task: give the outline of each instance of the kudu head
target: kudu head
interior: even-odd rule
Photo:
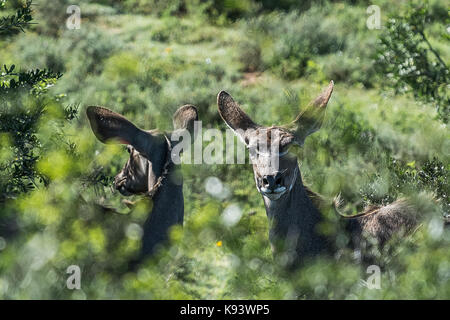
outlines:
[[[157,130],[144,131],[138,128],[123,116],[108,109],[96,106],[89,106],[86,111],[92,129],[95,135],[101,142],[105,143],[109,142],[123,144],[127,144],[127,150],[130,156],[123,168],[116,176],[114,180],[114,186],[121,194],[127,196],[135,194],[146,194],[152,196],[151,191],[156,190],[158,186],[159,179],[171,163],[170,154],[170,150],[176,142],[172,142],[170,139],[171,134],[166,134]],[[188,130],[193,138],[194,121],[198,120],[198,116],[196,107],[191,105],[184,105],[177,110],[173,116],[173,122],[174,130]]]
[[[225,122],[247,146],[253,166],[254,176],[258,191],[269,200],[276,201],[290,192],[299,174],[296,156],[288,154],[289,147],[294,144],[299,146],[303,145],[306,137],[319,129],[323,121],[326,107],[333,90],[334,84],[332,80],[327,88],[298,115],[292,123],[282,126],[263,127],[253,122],[227,92],[221,91],[217,98],[219,113]]]

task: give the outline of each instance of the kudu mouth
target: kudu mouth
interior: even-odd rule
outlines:
[[[280,199],[283,195],[287,193],[288,189],[284,186],[280,186],[273,190],[263,187],[260,188],[260,193],[264,196],[274,201]]]
[[[283,172],[278,172],[273,175],[267,175],[261,178],[257,179],[259,183],[259,190],[261,194],[267,197],[272,200],[277,200],[286,192],[287,188],[282,184],[283,178]]]
[[[119,175],[115,177],[114,182],[114,188],[120,192],[123,196],[131,196],[133,193],[127,190],[126,186],[127,182],[127,178],[123,176],[121,178],[120,174],[121,175],[120,173]]]
[[[290,183],[287,183],[285,172],[288,170],[286,169],[282,172],[276,174],[272,176],[266,176],[260,179],[256,179],[256,183],[258,191],[265,197],[273,201],[279,200],[283,196],[291,191],[296,181],[298,174],[298,167],[295,167],[293,174],[290,177]]]
[[[121,186],[118,188],[116,189],[124,196],[130,196],[134,194],[130,192],[126,189],[126,187],[122,185],[123,186]]]
[[[153,171],[153,163],[146,158],[132,147],[127,147],[131,156],[121,171],[116,176],[114,180],[114,188],[120,192],[123,196],[142,195],[153,197],[157,190],[162,184],[163,179],[167,176],[170,164],[172,163],[170,156],[172,148],[170,140],[164,135],[166,142],[165,161],[162,167],[161,174],[157,176]]]

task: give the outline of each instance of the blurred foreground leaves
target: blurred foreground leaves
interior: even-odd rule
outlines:
[[[375,70],[371,59],[379,33],[366,29],[365,3],[359,6],[330,2],[310,7],[311,3],[259,1],[233,2],[211,1],[202,6],[194,6],[195,1],[158,2],[160,7],[146,7],[151,2],[131,0],[119,4],[115,1],[82,2],[83,23],[80,31],[64,30],[63,16],[45,14],[47,9],[64,13],[68,1],[60,0],[37,7],[42,17],[36,29],[13,38],[1,38],[9,45],[0,47],[0,55],[7,65],[1,77],[0,118],[0,297],[4,299],[38,298],[57,299],[359,299],[446,299],[450,298],[449,230],[442,225],[442,215],[448,211],[449,131],[431,109],[424,110],[411,96],[380,95],[378,89],[386,73]],[[381,269],[381,290],[371,290],[363,284],[370,274],[354,258],[355,253],[343,248],[333,257],[320,257],[294,273],[284,270],[282,262],[272,258],[268,241],[268,224],[262,200],[255,188],[250,165],[183,165],[185,208],[185,225],[172,230],[170,244],[155,257],[132,269],[131,264],[141,245],[142,226],[153,203],[139,197],[130,198],[137,203],[133,211],[123,203],[124,198],[111,190],[111,180],[128,158],[123,146],[100,144],[92,134],[84,116],[85,105],[100,104],[124,114],[144,129],[170,129],[172,112],[180,105],[190,103],[197,105],[205,128],[226,129],[217,112],[216,95],[222,88],[232,93],[256,122],[266,125],[289,123],[330,78],[337,82],[323,128],[307,140],[303,148],[290,150],[299,157],[303,179],[310,188],[329,197],[342,193],[352,211],[359,211],[364,205],[387,203],[399,197],[410,197],[419,208],[425,219],[415,235],[402,240],[402,244],[374,252]],[[67,267],[74,264],[82,268],[81,291],[66,288]],[[334,217],[326,214],[329,220],[323,229],[344,241]],[[131,13],[144,7],[152,11],[146,16]],[[384,9],[401,10],[390,2],[381,2]],[[439,39],[431,32],[430,42],[440,44]],[[237,217],[230,223],[227,217],[231,212]],[[213,181],[218,191],[212,192],[209,182]],[[253,6],[262,2],[261,12]],[[271,12],[268,8],[288,10]]]

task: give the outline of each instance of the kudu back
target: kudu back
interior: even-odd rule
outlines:
[[[176,171],[180,168],[171,161],[171,150],[178,141],[171,141],[171,134],[162,132],[158,130],[141,130],[123,116],[108,109],[96,106],[89,106],[87,110],[87,116],[95,136],[103,143],[113,143],[126,144],[130,156],[123,168],[116,176],[114,180],[114,187],[124,196],[139,194],[153,200],[152,209],[143,226],[142,246],[140,256],[136,262],[153,254],[168,238],[169,229],[175,225],[182,225],[184,217],[184,202],[182,188],[182,176]],[[198,115],[196,107],[192,105],[186,105],[181,107],[174,113],[173,120],[174,131],[188,130],[193,138],[194,121],[198,120]]]
[[[250,152],[256,186],[263,199],[269,221],[269,238],[274,255],[282,254],[289,266],[297,265],[309,257],[314,256],[322,252],[333,252],[334,248],[331,239],[322,235],[317,229],[323,218],[320,210],[324,208],[324,198],[313,192],[304,185],[296,156],[288,152],[291,145],[303,146],[305,139],[320,128],[324,118],[326,107],[333,91],[334,84],[332,80],[326,89],[315,99],[289,125],[266,127],[256,124],[240,107],[227,92],[221,91],[218,95],[217,102],[220,115],[227,125],[238,135],[248,148]],[[410,232],[417,223],[417,216],[414,208],[405,200],[399,200],[387,206],[367,208],[364,212],[351,219],[341,217],[356,247],[360,246],[362,239],[373,238],[381,245],[391,238],[393,234],[399,231]],[[261,145],[270,147],[261,149]]]

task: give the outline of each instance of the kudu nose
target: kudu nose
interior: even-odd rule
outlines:
[[[275,189],[279,186],[280,186],[282,182],[282,178],[281,173],[278,173],[274,175],[267,175],[263,176],[262,182],[264,187],[273,191]]]

